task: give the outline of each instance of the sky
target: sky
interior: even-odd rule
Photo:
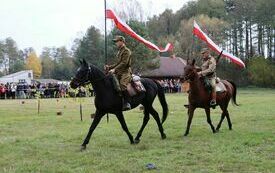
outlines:
[[[102,30],[104,27],[104,0],[6,0],[1,2],[0,9],[0,40],[4,40],[5,38],[10,37],[15,40],[19,49],[24,49],[32,46],[39,55],[44,47],[58,47],[65,46],[70,49],[75,38],[81,38],[85,33],[88,28],[92,25]],[[153,15],[162,13],[167,8],[172,9],[174,13],[181,8],[188,0],[137,0],[141,5],[144,11],[151,16]],[[110,8],[114,6],[118,6],[128,0],[107,0],[107,8]],[[108,22],[108,26],[112,25],[109,20]]]

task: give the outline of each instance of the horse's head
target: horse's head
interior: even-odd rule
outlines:
[[[70,86],[74,89],[80,86],[82,86],[90,82],[89,76],[90,74],[90,68],[88,64],[85,60],[81,61],[80,59],[80,62],[81,66],[79,67],[75,76],[71,81],[70,84]]]
[[[186,66],[184,68],[184,74],[183,79],[186,80],[193,80],[197,74],[197,69],[195,67],[195,59],[193,59],[191,63],[188,58]]]

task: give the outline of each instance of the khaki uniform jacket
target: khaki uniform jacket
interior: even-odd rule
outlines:
[[[119,81],[121,90],[123,91],[127,89],[127,85],[131,80],[131,72],[132,74],[131,67],[132,60],[131,57],[131,52],[124,44],[119,50],[116,56],[118,60],[118,62],[110,66],[110,69],[115,69],[115,74],[117,78]]]
[[[131,56],[131,52],[126,46],[122,46],[119,50],[116,56],[118,60],[118,62],[112,65],[110,65],[110,69],[115,69],[115,74],[119,76],[120,76],[124,74],[131,74],[131,63],[132,61]]]
[[[212,78],[216,78],[216,61],[214,57],[210,56],[209,57],[206,61],[204,61],[201,67],[202,71],[198,73],[202,74],[201,75],[206,77],[210,79]]]

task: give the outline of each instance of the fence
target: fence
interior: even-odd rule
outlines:
[[[65,98],[43,99],[14,99],[0,100],[0,116],[4,114],[17,114],[29,116],[48,116],[52,115],[57,116],[67,116],[79,117],[80,120],[83,120],[83,116],[89,116],[89,117],[95,112],[94,101],[93,103],[94,97],[86,97],[82,98],[78,97],[80,98]]]

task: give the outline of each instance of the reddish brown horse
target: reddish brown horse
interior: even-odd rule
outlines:
[[[212,123],[210,116],[210,107],[209,103],[211,98],[209,93],[205,88],[204,84],[203,79],[198,77],[197,70],[194,64],[195,64],[195,60],[193,60],[190,64],[187,60],[187,64],[185,68],[184,69],[184,80],[189,80],[190,86],[189,94],[188,99],[189,103],[188,108],[188,118],[186,131],[184,135],[186,137],[189,133],[190,127],[195,109],[198,108],[204,108],[207,117],[207,121],[211,128],[213,132],[214,133],[218,131],[225,117],[227,118],[229,129],[230,130],[232,129],[232,125],[231,122],[227,108],[230,100],[232,97],[232,102],[233,104],[239,106],[236,102],[236,98],[237,90],[236,86],[233,82],[225,80],[220,81],[225,85],[226,91],[219,93],[217,93],[217,105],[219,105],[222,111],[221,118],[219,123],[215,129]]]

